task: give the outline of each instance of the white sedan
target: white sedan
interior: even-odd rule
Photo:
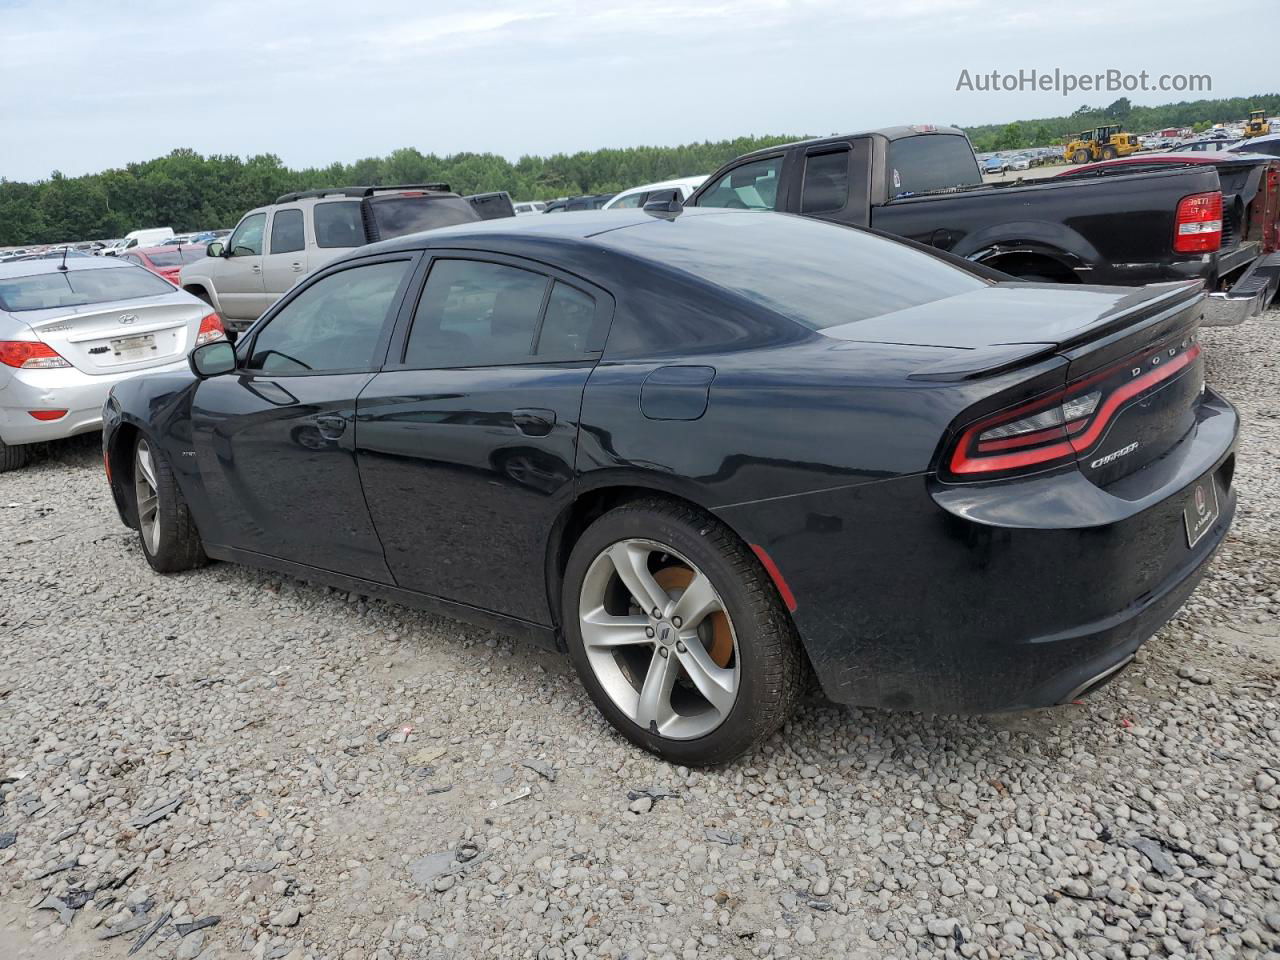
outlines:
[[[67,258],[0,263],[0,472],[20,467],[27,461],[31,444],[59,439],[100,428],[102,407],[114,383],[160,372],[187,371],[187,354],[196,346],[225,336],[221,320],[207,304],[145,269],[113,259]]]
[[[670,180],[634,187],[620,192],[610,199],[601,209],[642,208],[646,203],[657,200],[674,200],[685,201],[706,179],[706,175]]]

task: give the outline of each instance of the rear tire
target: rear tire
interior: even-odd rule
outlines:
[[[26,465],[30,458],[30,445],[8,445],[0,441],[0,473],[18,469]]]
[[[1084,164],[1090,160],[1090,154],[1085,149],[1080,149],[1075,151],[1072,158],[1072,162],[1076,164]]]
[[[1101,156],[1103,160],[1107,160],[1114,159],[1118,156],[1118,152],[1115,147],[1110,146],[1103,148]]]
[[[135,508],[141,545],[148,562],[155,571],[165,573],[184,571],[204,565],[207,561],[199,534],[167,460],[159,449],[144,437],[139,437],[135,446],[133,466],[134,478]]]
[[[567,565],[562,597],[566,641],[578,675],[600,712],[625,738],[673,763],[692,765],[724,764],[768,738],[786,722],[803,690],[805,662],[793,623],[774,586],[754,554],[722,523],[688,506],[657,499],[632,502],[602,515],[576,542]],[[655,710],[646,709],[646,690],[666,683]],[[677,615],[686,610],[688,623]],[[692,600],[680,607],[683,595]]]

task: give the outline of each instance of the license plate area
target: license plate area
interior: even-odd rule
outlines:
[[[1219,505],[1214,474],[1208,473],[1193,484],[1183,511],[1184,524],[1189,548],[1194,546],[1214,527],[1219,515]]]
[[[149,358],[157,349],[155,337],[152,333],[115,339],[110,340],[110,347],[113,355],[123,361],[129,361]]]

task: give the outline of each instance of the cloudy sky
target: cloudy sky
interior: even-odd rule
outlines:
[[[1210,7],[1199,0],[1080,0],[1050,5],[1034,0],[656,0],[649,2],[554,0],[367,0],[165,0],[0,0],[0,177],[35,180],[57,169],[74,176],[188,147],[204,153],[276,153],[292,166],[321,165],[413,146],[425,152],[490,151],[509,156],[777,133],[827,133],[905,122],[978,123],[1067,113],[1084,103],[1107,104],[1123,93],[957,92],[960,71],[1019,70],[1202,72],[1212,74],[1214,97],[1273,91],[1279,84],[1267,56],[1229,56],[1234,40],[1209,41],[1222,25],[1274,21],[1274,0],[1219,0]],[[1136,104],[1199,98],[1153,92],[1129,94]]]

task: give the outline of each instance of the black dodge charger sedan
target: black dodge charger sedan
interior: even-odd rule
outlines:
[[[937,712],[980,712],[1054,705],[1080,696],[1122,669],[1191,592],[1234,515],[1235,409],[1204,384],[1200,293],[1183,283],[1138,289],[1025,283],[857,229],[774,213],[675,209],[574,214],[463,225],[365,247],[305,279],[236,342],[198,346],[185,373],[117,385],[105,409],[104,451],[113,497],[155,571],[182,571],[212,558],[259,566],[479,622],[568,652],[595,704],[626,738],[677,763],[718,763],[778,730],[812,670],[828,697],[843,703]]]

